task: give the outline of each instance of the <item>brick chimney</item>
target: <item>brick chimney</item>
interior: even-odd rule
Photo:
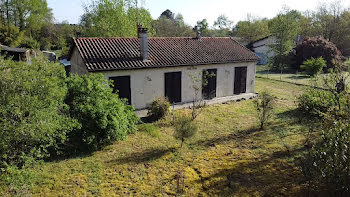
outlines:
[[[195,26],[193,29],[193,30],[196,34],[196,39],[199,39],[200,40],[202,36],[198,26]]]
[[[148,32],[147,28],[143,28],[142,25],[138,25],[137,27],[138,37],[140,40],[140,47],[141,57],[143,61],[145,61],[149,59],[148,42]]]

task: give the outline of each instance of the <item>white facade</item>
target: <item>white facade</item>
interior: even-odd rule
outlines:
[[[275,54],[271,49],[269,46],[269,45],[277,43],[276,42],[276,38],[272,36],[271,36],[264,39],[257,41],[253,43],[252,48],[255,53],[263,54],[265,57],[270,58],[274,56]]]
[[[133,70],[111,71],[102,72],[104,76],[108,79],[111,77],[124,76],[130,76],[131,85],[131,104],[136,109],[146,109],[158,96],[165,96],[165,73],[181,71],[181,103],[187,103],[192,102],[194,98],[193,80],[190,76],[197,76],[201,80],[202,76],[201,74],[204,69],[217,69],[217,78],[216,97],[223,97],[234,95],[234,79],[235,67],[247,67],[247,93],[254,93],[255,82],[256,62],[251,62],[249,63],[217,64],[194,66],[168,67],[164,68],[137,69]]]

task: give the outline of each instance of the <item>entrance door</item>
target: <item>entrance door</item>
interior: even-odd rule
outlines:
[[[209,69],[203,71],[202,82],[203,80],[202,87],[202,95],[203,99],[209,100],[215,98],[216,96],[217,78],[217,69]]]
[[[168,98],[170,103],[180,103],[181,101],[181,72],[172,72],[170,73],[165,73],[165,97],[167,97]]]
[[[120,76],[116,77],[111,77],[108,79],[112,80],[114,85],[113,90],[114,93],[118,92],[119,98],[126,99],[128,100],[128,104],[131,105],[131,93],[130,80],[130,76]]]
[[[246,93],[246,89],[247,73],[247,67],[236,67],[235,70],[234,88],[234,94],[239,95],[237,94]]]

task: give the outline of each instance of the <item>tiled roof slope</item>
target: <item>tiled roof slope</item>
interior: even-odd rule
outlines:
[[[178,66],[230,63],[237,62],[257,61],[259,59],[254,53],[230,38],[203,38],[199,39],[191,38],[149,38],[148,44],[149,46],[149,61],[143,61],[140,55],[140,40],[137,38],[75,38],[74,42],[87,67],[88,71],[94,71],[117,70],[126,69],[149,68],[159,67]]]

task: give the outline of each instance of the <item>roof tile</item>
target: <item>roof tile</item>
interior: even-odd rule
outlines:
[[[199,39],[191,38],[177,38],[172,37],[168,38],[149,38],[149,61],[143,61],[140,55],[140,40],[137,38],[74,38],[74,42],[89,71],[119,70],[124,69],[147,68],[159,67],[195,65],[214,64],[239,62],[256,61],[260,59],[251,51],[230,38],[203,38]]]

